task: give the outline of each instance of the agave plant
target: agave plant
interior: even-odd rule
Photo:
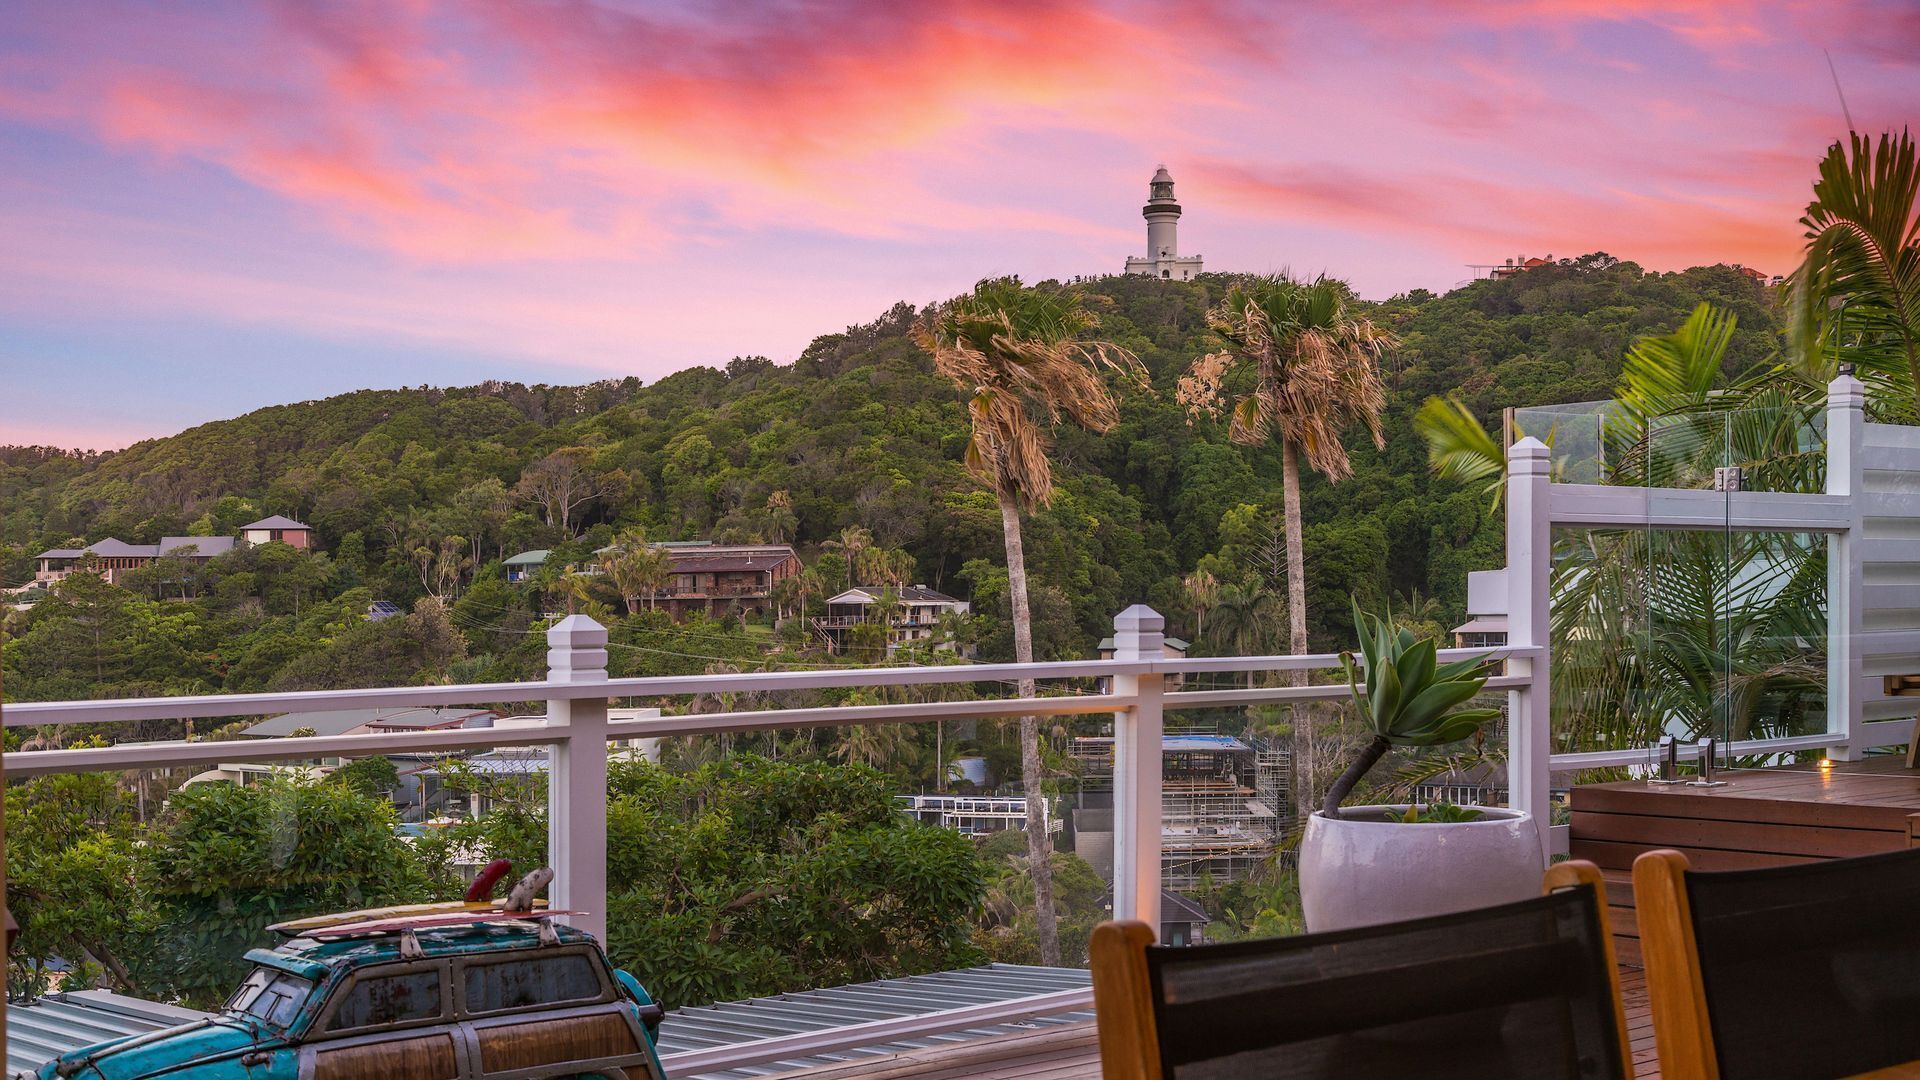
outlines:
[[[1374,736],[1329,790],[1321,807],[1326,817],[1340,818],[1340,803],[1393,746],[1426,747],[1461,741],[1500,714],[1496,708],[1461,708],[1481,691],[1488,677],[1485,660],[1474,658],[1443,665],[1437,662],[1438,645],[1433,637],[1421,638],[1390,618],[1367,615],[1354,603],[1353,612],[1362,654],[1358,669],[1352,652],[1341,657],[1356,709]],[[1366,687],[1360,686],[1363,668]]]

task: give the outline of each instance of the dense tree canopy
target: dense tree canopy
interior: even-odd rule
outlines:
[[[918,309],[902,303],[873,323],[817,338],[792,366],[751,358],[679,372],[647,387],[632,379],[571,388],[492,383],[467,388],[367,391],[253,413],[99,456],[20,447],[0,450],[0,579],[25,581],[35,552],[79,538],[151,542],[166,534],[226,535],[259,513],[286,513],[314,525],[323,559],[269,546],[220,558],[196,575],[158,573],[129,581],[128,598],[82,589],[10,624],[5,660],[11,699],[253,689],[440,677],[529,677],[540,651],[522,643],[545,612],[570,606],[561,571],[633,528],[652,538],[788,539],[811,561],[852,527],[927,584],[965,594],[1002,554],[994,498],[966,473],[967,400],[909,338]],[[1355,444],[1352,477],[1337,487],[1310,476],[1303,485],[1310,638],[1318,649],[1345,643],[1349,594],[1370,605],[1417,592],[1460,615],[1467,571],[1499,563],[1498,524],[1460,483],[1432,478],[1409,418],[1429,395],[1454,394],[1482,417],[1502,408],[1607,397],[1635,338],[1676,328],[1702,299],[1739,316],[1724,362],[1730,374],[1748,370],[1778,347],[1774,298],[1727,266],[1656,275],[1596,254],[1438,295],[1418,292],[1361,308],[1402,342],[1388,360],[1384,448]],[[1207,325],[1207,309],[1239,278],[1210,274],[1189,283],[1120,276],[1086,283],[1106,337],[1140,356],[1154,385],[1147,393],[1120,384],[1120,423],[1106,435],[1062,427],[1055,456],[1056,499],[1026,523],[1039,657],[1086,656],[1120,609],[1142,599],[1159,607],[1191,638],[1196,610],[1180,579],[1202,563],[1223,581],[1277,585],[1235,530],[1274,518],[1281,502],[1278,452],[1230,445],[1222,422],[1189,422],[1173,383],[1194,359],[1226,345]],[[657,628],[634,654],[696,670],[755,651]],[[497,561],[535,546],[555,549],[539,591],[506,587]],[[1002,588],[977,594],[985,656],[1010,654]],[[350,627],[349,610],[378,597],[414,614],[378,635]],[[428,595],[443,600],[463,648],[415,608]],[[598,600],[609,617],[626,606],[610,592]],[[845,562],[821,584],[846,581]]]

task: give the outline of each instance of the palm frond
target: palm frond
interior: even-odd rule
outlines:
[[[1048,504],[1052,495],[1051,442],[1046,429],[1067,419],[1096,432],[1109,431],[1119,420],[1119,404],[1102,376],[1109,371],[1139,387],[1147,387],[1146,371],[1132,351],[1114,343],[1084,337],[1100,324],[1085,295],[1078,290],[1024,286],[1016,276],[981,281],[971,293],[950,301],[915,324],[914,340],[933,357],[936,369],[971,394],[968,405],[973,431],[966,453],[967,469],[1026,507]]]
[[[1916,196],[1920,194],[1920,168],[1912,138],[1904,129],[1898,137],[1883,133],[1877,142],[1855,132],[1846,146],[1836,141],[1820,164],[1813,199],[1801,221],[1807,241],[1804,259],[1789,281],[1795,350],[1807,358],[1853,362],[1864,381],[1881,383],[1891,415],[1912,420],[1920,384],[1920,216],[1916,216]]]

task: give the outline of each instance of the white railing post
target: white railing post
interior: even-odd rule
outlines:
[[[1551,819],[1550,580],[1552,557],[1550,449],[1537,438],[1527,437],[1517,441],[1507,450],[1507,535],[1508,645],[1539,650],[1508,662],[1509,674],[1528,677],[1528,683],[1509,691],[1508,744],[1509,805],[1532,814],[1543,845],[1543,864],[1555,849]]]
[[[1857,636],[1862,630],[1864,587],[1860,553],[1864,526],[1863,493],[1864,386],[1858,378],[1843,373],[1830,382],[1827,403],[1827,494],[1846,497],[1850,511],[1848,530],[1828,535],[1828,729],[1831,734],[1845,735],[1848,742],[1829,748],[1828,755],[1837,760],[1853,760],[1864,752],[1862,673]]]
[[[549,861],[557,874],[549,891],[553,907],[580,910],[586,913],[568,921],[604,942],[606,927],[607,787],[607,744],[608,700],[604,697],[548,700],[547,725],[560,738],[550,747],[551,762],[548,775]],[[607,680],[607,630],[591,618],[572,614],[547,631],[549,682],[588,683]]]
[[[1159,930],[1161,888],[1163,676],[1157,672],[1138,675],[1118,675],[1111,680],[1114,694],[1135,696],[1135,707],[1114,713],[1114,918],[1139,920]],[[1155,661],[1164,657],[1164,618],[1147,606],[1134,604],[1115,618],[1115,660]]]

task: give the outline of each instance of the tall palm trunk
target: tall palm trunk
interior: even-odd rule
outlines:
[[[1298,451],[1292,440],[1282,440],[1283,468],[1283,515],[1286,553],[1287,603],[1290,635],[1289,652],[1295,656],[1307,653],[1307,639],[1302,517],[1300,505]],[[1313,753],[1309,713],[1302,704],[1294,704],[1292,711],[1293,766],[1295,775],[1293,795],[1297,812],[1303,821],[1312,810]],[[1307,685],[1307,673],[1303,668],[1290,672],[1292,686]]]
[[[1044,791],[1037,716],[1024,716],[1020,718],[1022,778],[1026,802],[1026,826],[1030,872],[1034,888],[1041,965],[1059,966],[1060,954],[1050,867],[1051,844],[1046,825]],[[1019,509],[1011,495],[1003,490],[997,494],[1003,522],[1014,630],[1016,662],[1025,664],[1034,662],[1031,619]],[[1029,698],[1036,695],[1036,684],[1031,678],[1018,681],[1018,694]]]

